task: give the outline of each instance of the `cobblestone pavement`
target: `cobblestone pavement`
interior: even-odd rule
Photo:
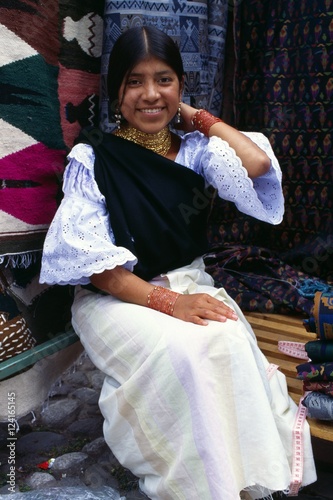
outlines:
[[[10,469],[9,450],[7,446],[7,435],[8,427],[6,423],[0,424],[0,498],[7,500],[41,500],[49,498],[53,500],[95,500],[99,499],[118,500],[143,500],[148,498],[139,490],[138,479],[121,466],[107,446],[103,438],[102,425],[103,421],[98,405],[98,399],[104,376],[92,364],[84,353],[75,365],[65,373],[53,388],[48,399],[40,410],[26,416],[18,421],[17,439],[15,443],[15,470]],[[326,449],[318,448],[319,459],[318,464],[318,482],[304,489],[298,498],[302,500],[312,499],[323,500],[333,499],[333,443]],[[323,456],[332,458],[330,463],[322,463]],[[186,499],[190,500],[205,500],[203,499]]]

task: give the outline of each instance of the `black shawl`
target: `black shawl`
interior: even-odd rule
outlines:
[[[208,247],[206,232],[207,217],[211,199],[205,189],[203,177],[191,170],[129,141],[113,135],[99,132],[97,134],[85,133],[81,136],[79,142],[85,142],[93,147],[95,154],[94,172],[96,181],[101,192],[105,197],[117,246],[122,246],[128,249],[139,259],[134,269],[135,274],[147,280],[157,275],[190,263],[196,257],[206,252]]]

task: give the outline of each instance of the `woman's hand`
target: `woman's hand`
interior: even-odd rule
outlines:
[[[209,130],[209,137],[216,136],[227,142],[241,160],[242,164],[247,170],[250,178],[255,178],[268,172],[270,167],[270,160],[266,153],[262,150],[250,139],[233,127],[232,127],[224,122],[219,122],[212,125]],[[189,132],[193,131],[196,129],[192,124],[192,120],[195,114],[199,110],[185,103],[181,103],[181,122],[179,125],[179,129]]]
[[[237,320],[238,318],[235,312],[221,301],[205,293],[200,293],[196,294],[181,294],[178,298],[174,306],[173,316],[182,320],[204,326],[208,325],[208,320],[213,320],[215,321],[224,322],[228,319]]]
[[[99,274],[92,275],[91,280],[92,284],[104,291],[126,302],[147,306],[147,296],[152,293],[154,286],[138,277],[131,272],[118,265],[117,267],[111,270],[106,270]],[[228,319],[237,320],[237,316],[232,309],[219,300],[205,293],[200,293],[196,294],[180,294],[175,303],[173,312],[173,316],[179,319],[201,325],[207,325],[209,320],[224,322]]]

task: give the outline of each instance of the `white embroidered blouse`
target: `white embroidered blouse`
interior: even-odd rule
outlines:
[[[138,259],[127,249],[116,245],[104,197],[100,192],[94,177],[94,152],[90,145],[77,144],[69,154],[69,162],[65,169],[63,185],[64,197],[50,226],[44,244],[40,282],[51,284],[89,284],[91,275],[120,265],[132,271]],[[181,145],[175,162],[192,169],[204,177],[207,184],[216,188],[221,198],[234,202],[239,210],[260,220],[275,224],[280,223],[284,212],[284,201],[281,186],[281,170],[267,138],[261,133],[245,133],[271,158],[271,167],[267,174],[252,180],[248,176],[246,170],[232,148],[223,140],[214,136],[208,139],[199,132],[195,132],[181,136]]]

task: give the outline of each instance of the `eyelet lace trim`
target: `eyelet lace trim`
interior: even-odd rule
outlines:
[[[205,177],[208,183],[217,189],[218,193],[221,198],[234,203],[241,212],[263,221],[278,224],[282,219],[284,208],[284,204],[280,186],[280,182],[276,173],[276,165],[271,167],[270,171],[265,175],[253,180],[248,177],[247,171],[243,166],[240,159],[228,143],[217,137],[211,137],[203,161],[205,165]]]
[[[89,146],[80,144],[74,147],[69,157],[70,161],[65,171],[63,188],[66,195],[63,200],[51,224],[45,240],[40,282],[51,284],[68,284],[73,285],[90,283],[89,276],[120,265],[132,271],[137,259],[130,251],[123,247],[117,247],[114,243],[114,237],[110,224],[104,196],[99,192],[93,173],[94,159],[93,151]]]

